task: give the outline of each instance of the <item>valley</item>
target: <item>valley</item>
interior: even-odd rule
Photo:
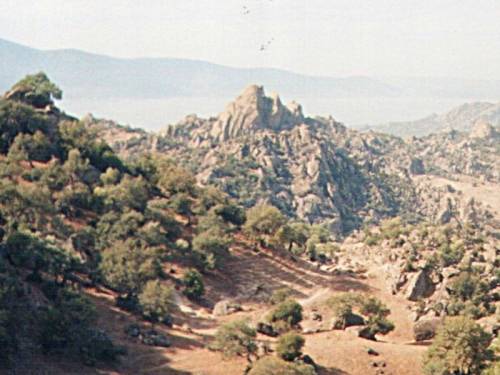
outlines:
[[[206,118],[192,115],[155,133],[90,116],[78,119],[60,110],[55,103],[63,93],[43,72],[21,80],[0,99],[0,206],[2,234],[0,246],[0,342],[7,350],[0,354],[2,374],[107,374],[284,375],[438,374],[435,366],[456,366],[446,360],[448,353],[466,361],[468,374],[496,374],[498,349],[500,230],[500,129],[481,118],[464,131],[452,130],[406,139],[375,131],[360,132],[329,117],[308,117],[299,103],[284,104],[278,95],[268,95],[262,86],[250,85],[218,115]],[[478,340],[462,342],[452,341],[457,327]],[[483,355],[468,363],[470,349]],[[442,354],[443,340],[452,347]]]

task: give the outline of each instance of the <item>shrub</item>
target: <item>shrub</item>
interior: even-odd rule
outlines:
[[[128,240],[124,242],[117,242],[110,248],[104,251],[99,268],[107,284],[119,292],[126,294],[137,294],[148,281],[157,278],[161,273],[160,259],[158,254],[157,249],[148,247],[141,241]]]
[[[308,365],[300,363],[291,363],[275,357],[268,356],[260,359],[253,365],[248,375],[269,375],[273,374],[280,375],[316,375],[316,372],[313,366]]]
[[[275,307],[268,316],[268,320],[273,324],[273,328],[277,331],[285,331],[295,326],[303,320],[302,311],[303,311],[302,307],[298,302],[293,299],[288,299]]]
[[[251,328],[245,320],[238,320],[222,325],[216,332],[214,341],[210,347],[213,350],[221,351],[225,357],[240,356],[246,356],[249,361],[251,357],[257,350],[257,346],[255,342],[256,333],[255,329]]]
[[[274,305],[280,304],[286,300],[291,296],[293,291],[290,288],[286,287],[285,288],[281,288],[274,291],[270,297],[269,302]]]
[[[439,258],[443,267],[447,267],[452,265],[457,264],[462,260],[464,253],[463,246],[453,246],[448,243],[443,243],[438,250]]]
[[[276,207],[269,205],[263,204],[250,208],[247,212],[247,219],[243,228],[246,233],[253,237],[257,238],[263,235],[273,235],[286,221],[286,219],[282,213]]]
[[[366,235],[364,241],[365,244],[371,247],[374,246],[375,246],[380,243],[381,239],[379,235],[377,234],[373,234],[369,233],[371,234]]]
[[[203,258],[206,268],[212,269],[217,267],[224,257],[228,252],[230,242],[230,238],[221,231],[216,228],[214,228],[201,233],[200,233],[193,238],[193,250],[199,253]]]
[[[301,350],[305,343],[305,341],[303,337],[293,332],[289,332],[281,336],[278,340],[276,350],[278,356],[287,361],[292,361],[301,356]]]
[[[342,293],[332,297],[328,299],[327,304],[332,309],[335,320],[339,322],[340,326],[335,328],[345,328],[347,323],[347,319],[353,314],[353,308],[359,304],[359,295],[352,293]]]
[[[151,280],[146,283],[144,288],[138,297],[139,303],[144,317],[153,323],[163,321],[167,317],[174,307],[173,296],[173,292],[172,288],[165,286],[158,280]]]
[[[388,239],[395,239],[399,237],[403,232],[402,223],[401,218],[397,217],[397,218],[390,219],[383,222],[381,226],[381,234],[383,238]]]
[[[53,103],[53,99],[62,99],[62,91],[53,83],[49,79],[45,73],[41,72],[33,75],[28,75],[20,81],[16,83],[8,94],[10,99],[20,101],[38,108],[43,108]]]
[[[219,204],[213,208],[214,212],[219,216],[226,222],[230,223],[237,226],[240,226],[244,224],[246,220],[246,215],[244,210],[239,206],[233,203],[228,203],[226,204]]]
[[[200,298],[204,293],[204,288],[203,279],[201,275],[198,271],[194,270],[190,270],[183,276],[183,282],[184,288],[183,292],[188,298],[196,300]]]
[[[366,329],[370,334],[371,337],[377,334],[386,334],[394,329],[394,324],[387,319],[387,317],[390,313],[390,311],[381,301],[374,297],[365,297],[356,293],[343,293],[330,298],[327,303],[332,308],[335,318],[341,323],[342,327],[337,328],[344,328],[347,320],[353,313],[353,309],[357,309],[362,316],[366,317]]]
[[[98,360],[114,360],[119,354],[123,354],[122,350],[116,347],[105,333],[94,328],[97,316],[94,306],[85,298],[70,290],[62,289],[59,292],[53,305],[42,311],[38,317],[38,321],[39,331],[37,337],[38,342],[44,352],[48,354],[59,353],[74,356],[79,358],[87,364],[92,365]]]
[[[424,358],[424,370],[427,375],[475,374],[480,374],[492,357],[492,352],[488,347],[492,337],[484,331],[479,325],[469,318],[465,317],[448,317],[445,322],[438,330],[435,338]]]

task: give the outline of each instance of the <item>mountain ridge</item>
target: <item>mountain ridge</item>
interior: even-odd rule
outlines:
[[[0,38],[0,90],[4,91],[14,83],[17,77],[38,71],[44,71],[65,89],[66,97],[107,98],[114,97],[145,98],[221,96],[233,96],[251,81],[280,92],[287,96],[309,95],[315,97],[347,98],[352,97],[389,97],[422,95],[433,96],[441,93],[442,97],[460,97],[461,88],[466,87],[469,95],[481,97],[500,97],[499,81],[425,78],[420,80],[411,79],[401,80],[362,76],[335,77],[308,75],[282,69],[261,67],[241,68],[194,59],[172,58],[122,58],[103,55],[71,48],[46,50],[36,49]]]
[[[469,102],[453,108],[447,112],[440,114],[434,113],[423,118],[411,121],[392,122],[366,127],[363,129],[371,129],[377,131],[393,134],[399,136],[423,136],[438,132],[445,131],[452,129],[460,131],[471,131],[476,123],[484,121],[489,123],[493,126],[500,126],[500,102],[493,103],[489,102]]]

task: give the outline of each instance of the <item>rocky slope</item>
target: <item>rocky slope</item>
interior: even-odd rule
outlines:
[[[365,224],[378,222],[382,219],[400,215],[411,221],[424,217],[441,222],[447,217],[446,211],[451,207],[461,213],[467,204],[458,192],[438,194],[414,178],[420,175],[438,176],[455,179],[465,175],[497,183],[499,176],[498,130],[486,122],[477,122],[470,133],[451,131],[420,138],[403,139],[382,133],[353,131],[331,118],[307,117],[298,103],[284,105],[278,95],[266,96],[262,87],[250,86],[217,117],[203,119],[193,115],[157,134],[137,130],[121,128],[112,123],[86,118],[88,123],[99,127],[102,135],[120,154],[130,157],[149,151],[166,154],[178,160],[195,173],[200,183],[216,185],[248,207],[262,201],[270,202],[292,217],[297,217],[310,222],[328,222],[331,229],[339,233],[346,233]],[[449,204],[450,193],[455,204]]]
[[[368,128],[378,131],[401,136],[425,136],[435,132],[448,131],[452,129],[460,131],[470,131],[477,122],[486,122],[496,126],[500,126],[500,103],[475,102],[461,105],[444,114],[433,114],[427,117],[413,121],[394,122],[376,125]]]

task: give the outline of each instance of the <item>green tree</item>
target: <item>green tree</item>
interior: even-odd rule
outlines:
[[[157,249],[148,247],[143,241],[133,240],[128,240],[114,243],[112,247],[104,251],[100,265],[100,270],[107,284],[118,291],[129,296],[137,295],[147,281],[158,278],[161,273],[161,269],[160,258]]]
[[[286,248],[290,253],[294,244],[300,247],[304,247],[309,235],[307,226],[303,223],[289,223],[280,227],[277,231],[275,235],[276,241],[282,246]]]
[[[435,338],[424,358],[424,370],[427,375],[470,375],[479,374],[487,365],[492,356],[492,352],[488,347],[491,341],[491,336],[484,331],[481,327],[471,319],[467,317],[448,317],[445,322],[438,330]]]
[[[40,131],[36,131],[34,135],[23,133],[17,135],[9,149],[9,159],[14,160],[24,160],[45,162],[49,161],[54,153],[54,149],[52,144],[48,138]]]
[[[244,231],[254,238],[259,238],[264,235],[273,235],[280,227],[286,223],[286,218],[276,207],[266,204],[262,204],[250,208],[247,212],[247,219],[245,224],[243,227]]]
[[[133,177],[129,175],[125,175],[117,185],[108,185],[101,187],[94,188],[94,193],[102,200],[106,208],[115,211],[123,211],[128,208],[142,212],[146,209],[148,201],[151,196],[150,188],[146,180],[142,176],[138,177]]]
[[[335,328],[343,329],[346,327],[348,318],[353,315],[353,309],[360,304],[360,299],[358,294],[354,293],[339,293],[328,299],[327,304],[332,309],[335,320],[337,325]]]
[[[246,220],[246,215],[244,210],[239,206],[233,203],[226,203],[224,204],[219,204],[214,207],[213,208],[214,213],[222,218],[225,222],[230,223],[238,227],[244,224]]]
[[[169,195],[172,195],[178,193],[185,193],[191,195],[195,194],[196,181],[193,175],[186,170],[175,165],[171,162],[160,162],[158,168],[159,177],[158,181],[158,185],[163,191]]]
[[[10,146],[17,135],[21,133],[33,134],[38,130],[46,134],[50,124],[50,120],[47,116],[36,111],[31,107],[22,103],[0,99],[0,153],[7,154]]]
[[[287,287],[286,287],[275,290],[274,292],[273,292],[269,300],[269,301],[272,305],[276,305],[281,303],[290,298],[293,293],[293,290]]]
[[[268,316],[268,320],[272,323],[274,328],[278,331],[286,331],[295,326],[302,321],[303,315],[302,316],[303,308],[299,303],[293,299],[290,298],[279,304],[272,310]]]
[[[23,102],[36,108],[42,108],[53,104],[53,99],[62,99],[62,91],[53,83],[49,79],[45,73],[39,71],[39,73],[27,76],[13,86],[11,90],[6,95],[6,99]]]
[[[204,259],[206,267],[210,269],[216,268],[228,253],[230,238],[217,228],[213,228],[196,235],[193,240],[193,250],[198,253]]]
[[[191,222],[192,208],[192,199],[188,194],[184,193],[178,193],[171,197],[170,205],[174,210],[178,214],[186,216],[188,221],[187,226],[190,226]]]
[[[198,271],[192,269],[192,270],[187,271],[182,280],[184,288],[183,293],[189,298],[195,300],[199,299],[203,295],[205,290],[204,288],[203,279],[201,275]]]
[[[301,356],[301,351],[305,343],[305,339],[301,336],[293,332],[289,332],[279,337],[277,344],[276,351],[279,357],[287,361],[292,361]]]
[[[283,360],[279,358],[270,356],[267,356],[262,358],[255,362],[248,374],[249,375],[316,375],[315,369],[311,366],[306,364],[298,363],[291,363]]]
[[[174,307],[173,292],[172,288],[165,286],[158,280],[150,280],[145,285],[138,297],[143,316],[145,317],[154,324],[161,321],[170,314]]]
[[[221,351],[225,357],[240,356],[245,356],[249,362],[252,362],[252,356],[257,352],[257,346],[255,342],[256,330],[249,326],[247,322],[243,320],[238,320],[236,321],[230,322],[223,325],[217,330],[214,341],[210,347],[213,350]]]

